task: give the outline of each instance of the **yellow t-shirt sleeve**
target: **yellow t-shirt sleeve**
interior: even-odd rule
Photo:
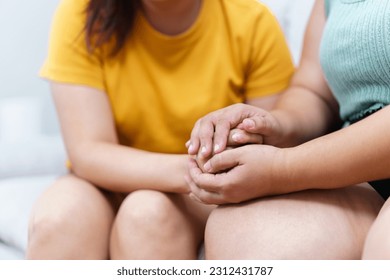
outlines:
[[[48,56],[40,72],[40,76],[55,82],[68,83],[89,86],[102,90],[104,89],[104,83],[102,66],[102,62],[98,50],[93,53],[89,53],[86,46],[84,29],[85,19],[85,14],[84,12],[87,1],[83,0],[62,0],[59,5],[54,16],[49,42]]]
[[[294,67],[289,49],[279,24],[273,14],[264,6],[260,14],[257,19],[257,23],[252,31],[252,34],[249,53],[250,55],[247,74],[246,98],[252,98],[265,96],[283,91],[288,85],[294,71]]]

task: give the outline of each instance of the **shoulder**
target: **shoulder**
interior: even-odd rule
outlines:
[[[70,20],[75,17],[78,18],[84,18],[86,8],[89,2],[89,0],[61,0],[59,3],[58,8],[57,6],[56,16],[62,16],[64,20]],[[71,18],[66,18],[68,17],[73,17]]]
[[[52,27],[52,31],[51,36],[57,37],[60,36],[64,37],[71,36],[75,37],[80,35],[84,28],[86,17],[86,8],[89,0],[61,0],[58,5],[53,18]]]
[[[66,8],[77,11],[84,10],[90,1],[91,0],[60,0],[59,3],[59,7]]]

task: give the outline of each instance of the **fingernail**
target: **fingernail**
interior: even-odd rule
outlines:
[[[218,152],[220,148],[220,145],[216,144],[214,147],[214,152]]]
[[[204,145],[201,149],[201,154],[205,154],[206,152],[206,148]]]
[[[238,133],[234,133],[232,136],[232,139],[237,142],[240,140],[240,135]]]
[[[190,153],[193,152],[193,146],[191,143],[188,148],[188,152]]]
[[[191,145],[191,143],[189,139],[185,144],[185,147],[189,148]]]
[[[249,119],[245,119],[244,122],[247,127],[248,125],[248,128],[254,128],[255,126],[255,122],[253,120]]]

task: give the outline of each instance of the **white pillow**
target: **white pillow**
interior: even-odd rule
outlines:
[[[28,224],[32,207],[36,200],[48,186],[49,186],[54,182],[58,175],[50,175],[46,176],[35,176],[0,180],[0,240],[9,246],[12,246],[17,248],[24,252],[27,246]]]
[[[0,243],[0,260],[19,260],[24,258],[24,253],[16,248],[12,247],[9,246],[1,242]]]

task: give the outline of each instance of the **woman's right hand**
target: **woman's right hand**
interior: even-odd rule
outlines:
[[[246,144],[275,144],[281,136],[281,127],[277,119],[270,113],[257,107],[244,104],[236,104],[210,113],[197,121],[192,131],[190,140],[187,142],[188,152],[191,155],[197,155],[206,158],[223,151],[229,146],[238,146]]]
[[[191,197],[205,204],[216,204],[237,203],[264,196],[276,194],[285,193],[289,191],[286,187],[286,178],[289,178],[288,173],[286,155],[288,149],[282,149],[267,145],[250,145],[222,152],[214,156],[201,167],[192,159],[189,160],[189,175],[186,179],[191,192]]]

